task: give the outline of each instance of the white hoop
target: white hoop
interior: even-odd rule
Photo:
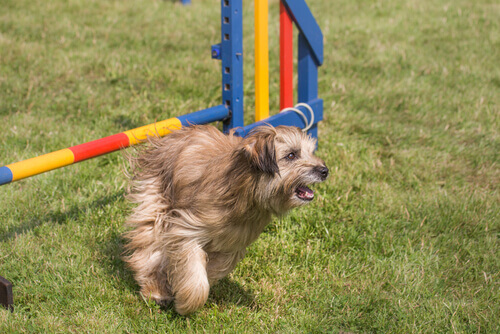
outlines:
[[[292,107],[286,108],[280,111],[281,112],[289,111],[293,111],[300,115],[303,119],[305,124],[305,126],[302,130],[303,132],[307,132],[314,124],[314,114],[313,110],[308,104],[304,103],[299,103]],[[311,121],[309,123],[307,118],[303,112],[297,108],[297,107],[301,106],[307,109],[310,113],[311,117]]]
[[[295,109],[296,108],[300,106],[304,107],[309,110],[311,117],[310,123],[308,124],[306,128],[303,129],[304,132],[308,131],[314,124],[314,112],[313,110],[308,104],[304,103],[299,103],[295,105]]]

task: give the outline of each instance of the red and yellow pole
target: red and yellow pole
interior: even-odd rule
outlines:
[[[69,165],[78,162],[108,153],[137,144],[146,140],[148,136],[156,136],[161,137],[166,135],[173,131],[182,127],[181,121],[177,118],[172,118],[166,120],[130,130],[86,143],[67,148],[15,163],[0,167],[0,185],[32,176]]]

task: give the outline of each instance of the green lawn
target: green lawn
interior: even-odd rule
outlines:
[[[231,276],[212,289],[207,306],[187,319],[142,300],[131,274],[122,263],[124,220],[132,208],[125,199],[124,154],[116,153],[0,187],[0,274],[14,283],[15,312],[0,311],[0,333],[34,332],[148,333],[161,332],[242,332],[459,333],[500,333],[500,155],[500,4],[491,0],[414,0],[396,1],[308,0],[309,5],[323,31],[325,44],[324,65],[320,70],[320,97],[324,99],[325,119],[320,126],[319,154],[331,169],[330,180],[316,188],[317,197],[311,205],[271,223]],[[0,166],[221,103],[220,62],[210,59],[210,45],[220,42],[219,0],[194,0],[189,8],[169,0],[130,1],[60,0],[48,1],[2,0],[0,22]],[[253,120],[253,2],[244,1],[246,123]],[[278,0],[270,0],[271,110],[278,108]]]

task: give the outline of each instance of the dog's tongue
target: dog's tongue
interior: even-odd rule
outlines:
[[[314,191],[309,188],[305,186],[301,186],[296,189],[297,196],[301,199],[306,200],[312,200],[314,197]]]

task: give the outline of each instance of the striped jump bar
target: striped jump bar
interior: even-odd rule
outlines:
[[[149,136],[153,136],[162,137],[184,126],[188,126],[196,124],[204,124],[224,119],[229,116],[229,110],[223,105],[213,107],[189,114],[169,119],[133,129],[117,134],[50,153],[33,158],[0,167],[0,185],[9,183],[85,160],[141,143]]]

